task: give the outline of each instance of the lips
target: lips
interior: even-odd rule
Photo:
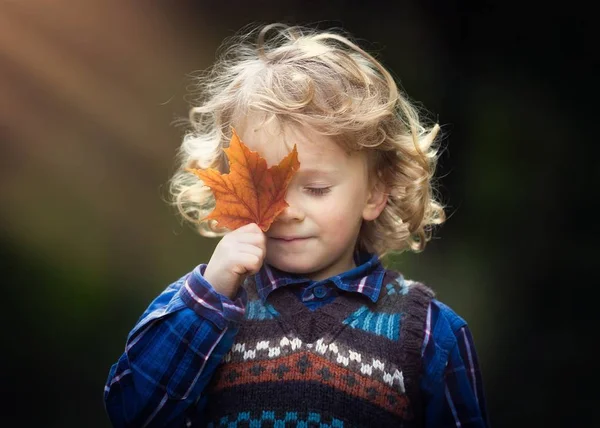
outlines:
[[[284,242],[289,242],[305,240],[309,238],[310,237],[291,235],[276,235],[274,236],[270,236],[271,239]]]
[[[296,240],[307,239],[303,237],[272,237],[272,239],[274,239],[286,241],[291,241]]]

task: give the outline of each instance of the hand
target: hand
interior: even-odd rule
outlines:
[[[231,299],[235,296],[240,286],[247,275],[257,273],[262,266],[266,253],[266,236],[256,223],[252,223],[241,227],[225,235],[217,245],[205,270],[204,277],[213,287],[217,292],[226,296]]]

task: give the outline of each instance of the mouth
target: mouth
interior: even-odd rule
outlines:
[[[281,242],[292,242],[305,240],[310,238],[304,237],[271,237],[273,240]]]

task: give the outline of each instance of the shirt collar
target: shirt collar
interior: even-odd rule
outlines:
[[[356,292],[365,295],[374,302],[376,302],[380,293],[383,280],[386,271],[382,265],[377,255],[373,255],[365,252],[356,252],[354,256],[356,267],[340,274],[320,281],[313,281],[306,277],[300,275],[288,273],[277,269],[265,263],[255,277],[257,292],[262,301],[265,302],[269,294],[273,291],[281,287],[294,284],[302,284],[307,285],[320,283],[323,284],[331,282],[339,289],[351,292]]]

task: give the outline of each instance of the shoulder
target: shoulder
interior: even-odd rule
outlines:
[[[457,338],[461,336],[461,329],[467,326],[466,320],[447,304],[438,299],[433,288],[421,282],[407,278],[400,272],[389,271],[385,273],[390,279],[382,290],[387,296],[395,295],[404,296],[402,312],[414,318],[413,328],[417,327],[424,332],[424,347],[428,342],[436,348],[441,348],[442,353],[448,352],[457,344]]]
[[[426,305],[427,309],[427,321],[430,326],[437,325],[444,330],[448,329],[453,332],[457,332],[468,323],[455,311],[449,306],[438,299],[433,288],[421,282],[411,279],[405,277],[402,273],[386,269],[386,276],[387,282],[384,278],[384,285],[382,291],[389,296],[395,294],[410,296],[407,303],[413,305],[418,302],[422,305]]]
[[[475,351],[467,322],[454,310],[446,304],[434,298],[430,304],[425,327],[425,338],[422,349],[423,373],[423,388],[429,392],[434,391],[444,384],[446,372],[450,367],[453,372],[460,370],[464,365],[465,358],[472,358]]]
[[[467,326],[467,322],[446,304],[435,298],[430,301],[425,327],[426,337],[425,344],[438,350],[443,353],[447,353],[456,347],[458,338],[462,329]]]
[[[431,318],[436,318],[438,324],[445,325],[453,331],[451,332],[457,333],[459,330],[467,325],[467,322],[450,307],[446,304],[435,298],[431,300],[429,309]]]
[[[431,288],[420,282],[407,278],[401,273],[397,271],[389,269],[386,269],[381,281],[382,285],[381,289],[384,295],[392,296],[396,294],[402,296],[410,295],[415,298],[422,299],[428,302],[435,297],[435,292]]]
[[[425,337],[422,348],[422,355],[425,368],[424,372],[427,378],[441,380],[445,369],[451,356],[460,348],[460,345],[465,339],[464,331],[467,327],[467,322],[446,304],[436,299],[431,300],[425,325]]]

